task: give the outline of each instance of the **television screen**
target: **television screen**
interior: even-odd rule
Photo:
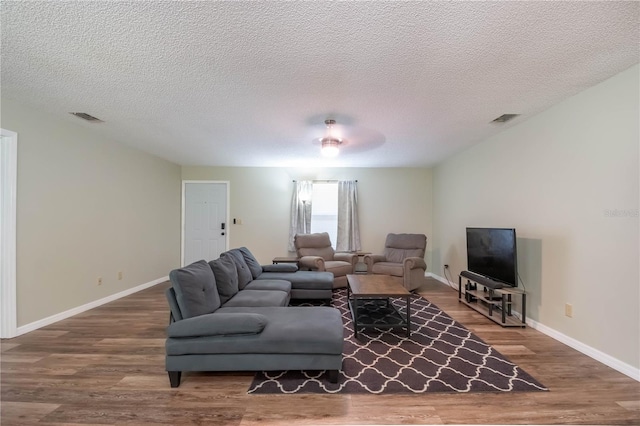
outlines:
[[[512,286],[517,286],[517,264],[516,241],[516,233],[515,229],[492,228],[466,228],[467,248],[467,259],[469,271]]]

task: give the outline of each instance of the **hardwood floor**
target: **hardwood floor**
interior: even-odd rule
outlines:
[[[532,329],[504,329],[459,303],[455,290],[431,279],[421,293],[548,387],[550,392],[392,395],[248,395],[246,391],[253,377],[253,373],[184,373],[181,387],[171,390],[164,367],[164,330],[168,321],[168,308],[164,295],[165,283],[19,337],[1,342],[1,383],[0,424],[5,425],[81,425],[149,425],[170,424],[177,425],[222,424],[238,425],[293,424],[640,424],[640,383]]]

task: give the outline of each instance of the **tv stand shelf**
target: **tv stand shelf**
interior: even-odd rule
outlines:
[[[465,271],[459,275],[458,291],[459,295],[459,302],[464,304],[478,312],[491,320],[504,327],[526,327],[526,294],[523,290],[513,287],[506,287],[496,288],[496,283],[484,277],[475,278],[473,274]],[[521,296],[521,309],[522,318],[520,319],[512,315],[512,305],[516,296]],[[463,286],[463,277],[467,281]]]

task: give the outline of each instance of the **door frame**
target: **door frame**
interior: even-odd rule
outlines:
[[[185,190],[186,184],[224,184],[226,187],[226,201],[225,224],[226,222],[225,231],[225,250],[227,250],[229,246],[229,240],[230,228],[229,224],[230,210],[230,181],[206,180],[182,180],[181,201],[181,258],[180,263],[181,267],[185,267],[184,262],[185,240]]]
[[[0,338],[11,338],[17,336],[16,255],[16,225],[17,193],[17,133],[0,128],[0,171],[1,175],[0,180],[0,190],[1,194],[0,201],[0,236],[0,325]]]

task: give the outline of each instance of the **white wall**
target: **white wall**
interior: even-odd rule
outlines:
[[[443,263],[449,263],[456,278],[459,271],[466,269],[465,227],[516,227],[518,236],[519,271],[529,295],[528,314],[533,320],[637,369],[640,365],[639,219],[639,69],[638,65],[565,101],[444,162],[434,169],[434,269],[441,272]],[[573,304],[573,318],[565,317],[565,303]]]
[[[431,170],[420,168],[339,168],[316,169],[205,167],[182,167],[183,180],[213,180],[230,181],[230,217],[242,219],[243,225],[229,225],[230,248],[245,246],[263,263],[269,263],[274,256],[288,256],[287,248],[293,180],[318,179],[358,180],[358,192],[361,241],[363,250],[381,254],[387,233],[424,233],[430,240],[432,232],[431,203]],[[430,265],[430,241],[425,260]]]
[[[180,265],[180,167],[174,164],[107,139],[97,137],[91,127],[101,124],[86,124],[72,117],[58,118],[7,99],[2,99],[2,128],[18,133],[17,220],[17,295],[18,326],[23,326],[168,275],[171,269]],[[97,277],[103,277],[103,285],[97,286]],[[123,271],[123,280],[118,280],[119,271]]]

